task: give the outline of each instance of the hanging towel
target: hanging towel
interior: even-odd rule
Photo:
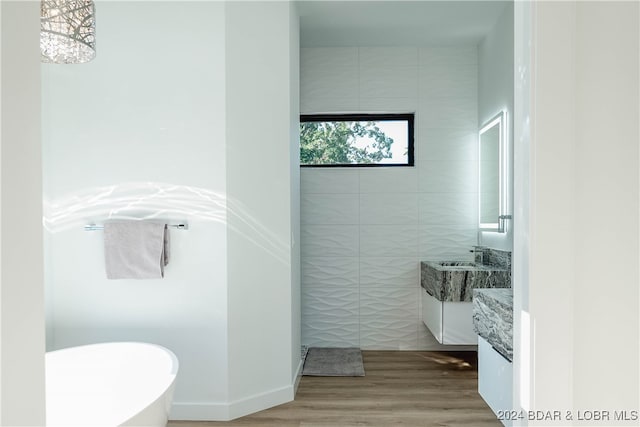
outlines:
[[[108,279],[153,279],[164,278],[164,268],[169,262],[169,235],[166,224],[157,222],[139,221],[123,221],[121,222],[108,222],[104,224],[104,241],[106,274]]]

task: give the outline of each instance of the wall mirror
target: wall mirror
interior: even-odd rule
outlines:
[[[483,231],[505,232],[505,220],[512,217],[506,213],[507,205],[507,167],[506,163],[507,153],[506,111],[502,111],[481,127],[479,133],[479,229]]]

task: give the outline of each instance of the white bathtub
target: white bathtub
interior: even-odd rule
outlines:
[[[151,344],[131,342],[96,344],[69,348],[46,353],[46,412],[47,426],[111,426],[166,426],[171,404],[175,380],[178,370],[178,361],[175,355],[166,348]]]

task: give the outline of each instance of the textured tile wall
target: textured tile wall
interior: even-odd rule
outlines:
[[[303,168],[301,173],[302,259],[302,344],[310,346],[359,346],[365,349],[392,349],[409,350],[442,348],[423,325],[421,319],[419,275],[419,261],[426,259],[471,259],[470,248],[476,243],[477,193],[477,50],[475,46],[460,47],[304,48],[301,52],[301,113],[360,112],[415,112],[415,168],[331,169]]]

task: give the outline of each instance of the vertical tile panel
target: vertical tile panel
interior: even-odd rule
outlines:
[[[440,129],[425,127],[420,129],[421,149],[415,157],[421,161],[464,161],[477,162],[478,158],[478,133],[477,129]]]
[[[469,225],[424,225],[420,231],[420,246],[419,253],[421,258],[431,260],[472,260],[472,255],[470,252],[472,246],[476,244],[477,236],[477,228]]]
[[[414,193],[372,193],[360,195],[360,224],[396,225],[407,224],[416,224],[418,220],[418,210],[417,195]]]
[[[358,52],[357,48],[346,47],[348,48],[302,48],[300,54],[300,93],[303,100],[322,98],[341,99],[358,99]]]
[[[374,287],[378,286],[387,287],[414,287],[418,283],[419,271],[419,257],[366,257],[360,256],[360,273],[359,278],[361,291],[369,287]]]
[[[348,256],[359,256],[359,230],[357,225],[305,225],[301,230],[301,256],[329,257]]]
[[[308,112],[401,112],[416,111],[415,168],[303,169],[301,175],[304,220],[302,225],[303,283],[305,303],[308,307],[302,326],[304,344],[326,346],[360,346],[366,349],[447,349],[435,341],[421,321],[419,293],[419,271],[417,266],[420,259],[470,259],[469,248],[476,240],[477,191],[477,46],[414,48],[323,48],[301,49],[301,110]],[[359,208],[355,225],[334,224],[352,214],[354,200]],[[331,222],[324,225],[307,222]]]
[[[478,219],[478,200],[477,193],[450,192],[448,193],[421,193],[419,196],[419,214],[421,226],[438,224],[439,225],[467,225],[471,227],[475,227]]]
[[[477,92],[478,88],[477,75],[477,68],[475,64],[454,66],[447,64],[429,64],[420,68],[419,82],[420,84],[420,97],[423,99],[431,98],[454,97],[463,97]]]
[[[443,193],[447,192],[454,193],[477,193],[478,187],[477,180],[478,172],[478,166],[476,162],[460,161],[424,161],[421,166],[419,173],[419,187],[421,192],[434,192]]]
[[[477,96],[462,95],[460,96],[444,96],[429,98],[423,98],[419,99],[420,119],[418,122],[419,127],[434,128],[464,129],[469,130],[477,129],[478,122],[477,115]]]
[[[417,253],[418,246],[417,225],[360,225],[360,256],[381,257],[396,257],[400,256],[415,257]]]
[[[376,112],[383,113],[415,113],[418,108],[418,96],[408,97],[395,97],[391,98],[387,97],[364,97],[360,97],[359,104],[359,109],[361,112],[376,113]]]
[[[321,287],[319,288],[338,287],[355,289],[359,288],[359,257],[302,257],[301,264],[301,280],[304,288]]]
[[[360,344],[362,349],[367,350],[411,350],[417,348],[417,323],[415,319],[409,320],[400,318],[386,317],[375,317],[360,317]]]
[[[301,197],[301,224],[350,224],[357,225],[359,220],[359,207],[358,200],[351,194],[303,194]]]
[[[391,193],[404,192],[409,193],[418,191],[418,172],[416,168],[408,167],[391,167],[387,168],[382,168],[360,169],[360,193]]]
[[[359,55],[360,96],[370,98],[407,98],[416,97],[418,76],[418,48],[394,47],[360,47]]]
[[[359,191],[359,180],[358,171],[354,169],[337,169],[315,168],[306,167],[301,169],[301,194],[319,193],[322,194],[326,193],[331,194],[354,194],[356,198]]]

